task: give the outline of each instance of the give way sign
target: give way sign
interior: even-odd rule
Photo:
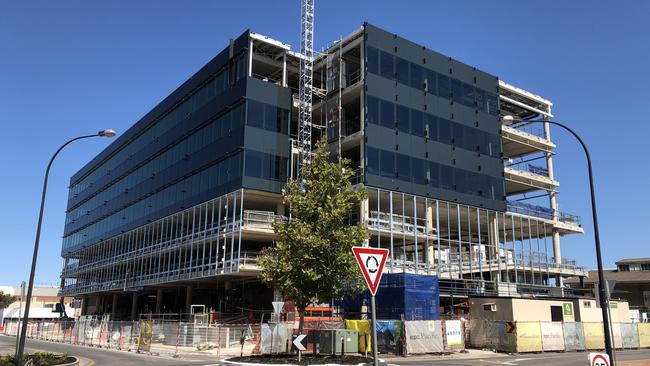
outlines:
[[[376,294],[387,258],[389,253],[388,249],[364,247],[353,247],[352,250],[370,291],[373,296]]]
[[[610,366],[610,362],[609,357],[607,354],[601,353],[590,353],[589,356],[589,365],[592,366]]]

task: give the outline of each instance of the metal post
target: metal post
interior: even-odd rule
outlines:
[[[72,139],[63,144],[54,154],[51,158],[47,166],[44,178],[38,219],[37,223],[35,240],[31,267],[25,304],[25,309],[18,346],[16,353],[16,364],[20,365],[22,362],[27,326],[27,319],[29,319],[29,313],[33,288],[38,253],[45,202],[49,173],[53,162],[62,149],[71,143],[78,140],[93,137],[102,136],[111,137],[115,135],[115,132],[110,130],[104,130],[96,134],[90,135],[80,136]],[[110,131],[112,135],[106,133]]]
[[[15,358],[17,361],[18,357],[19,342],[20,336],[21,320],[22,304],[25,294],[25,281],[21,281],[21,297],[20,301],[18,317],[18,321],[16,331],[16,351]]]
[[[377,347],[376,324],[376,314],[375,297],[373,294],[371,297],[371,317],[372,321],[371,330],[373,358],[373,365],[378,366],[378,356]],[[367,349],[367,344],[366,347]]]

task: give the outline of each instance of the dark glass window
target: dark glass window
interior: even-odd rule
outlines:
[[[412,181],[411,172],[410,160],[411,160],[409,156],[401,154],[396,154],[396,161],[397,175],[398,179],[403,181],[410,182]]]
[[[380,57],[381,62],[380,67],[381,76],[389,79],[393,80],[395,75],[394,66],[394,56],[381,50]]]
[[[449,190],[453,190],[454,168],[444,165],[439,165],[440,168],[439,173],[439,187],[445,189]]]
[[[468,172],[464,170],[460,169],[454,169],[454,180],[455,190],[459,192],[466,193],[468,189],[467,180],[468,179],[467,174]]]
[[[424,117],[423,119],[424,114],[422,112],[415,110],[411,110],[411,134],[421,137],[425,137],[425,132]]]
[[[445,144],[450,144],[452,143],[452,139],[451,122],[447,120],[440,118],[439,117],[437,121],[438,123],[438,141]]]
[[[278,107],[268,104],[264,104],[264,129],[270,131],[279,132],[280,130],[278,114]]]
[[[379,124],[379,101],[378,99],[371,96],[367,96],[366,99],[366,104],[367,122],[373,124]]]
[[[379,74],[379,53],[377,49],[373,47],[366,47],[367,67],[369,73],[378,74]]]
[[[498,96],[494,94],[488,93],[486,93],[487,111],[489,114],[493,115],[498,116],[499,112],[499,105]]]
[[[440,172],[440,165],[436,163],[432,162],[429,162],[429,173],[428,177],[429,181],[429,185],[436,188],[440,187],[440,178],[439,180]]]
[[[451,79],[451,88],[452,98],[455,103],[459,103],[462,104],[462,96],[463,92],[462,88],[462,84],[459,80],[453,79]]]
[[[370,174],[380,175],[380,165],[379,150],[371,147],[367,147],[366,151],[367,171]]]
[[[437,81],[437,73],[431,70],[425,69],[426,77],[426,91],[432,94],[436,95],[438,94],[437,85],[436,87]]]
[[[409,85],[414,88],[421,90],[424,88],[424,84],[423,69],[422,67],[416,64],[410,62],[410,66]]]
[[[426,184],[426,178],[425,161],[421,159],[413,158],[411,159],[412,167],[412,171],[413,183],[420,184]]]
[[[382,150],[380,152],[380,170],[381,176],[391,178],[395,178],[395,154],[391,152]]]
[[[396,78],[398,82],[403,84],[405,85],[409,85],[409,62],[399,57],[396,57]]]
[[[395,128],[395,124],[394,105],[393,103],[387,101],[381,100],[380,107],[381,108],[380,125],[390,128]]]
[[[264,128],[264,104],[253,100],[248,100],[248,106],[247,125],[260,128]]]
[[[409,108],[400,105],[396,105],[396,114],[397,126],[400,131],[406,133],[410,133],[410,127]]]
[[[462,104],[469,107],[474,107],[475,97],[474,86],[469,84],[463,83],[462,86],[462,97],[461,104]]]
[[[477,108],[480,110],[485,112],[487,107],[486,104],[486,93],[482,89],[476,88],[475,91],[475,99],[477,104]]]
[[[451,93],[451,91],[450,78],[446,76],[441,74],[437,74],[437,82],[438,96],[448,99],[450,99]]]

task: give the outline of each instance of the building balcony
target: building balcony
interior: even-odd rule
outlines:
[[[506,181],[506,195],[513,195],[527,193],[533,191],[540,190],[553,191],[559,186],[559,182],[552,179],[549,176],[548,170],[545,168],[526,163],[516,163],[504,167],[504,177]]]
[[[527,125],[515,126],[502,125],[503,151],[504,156],[511,158],[519,157],[539,152],[551,152],[557,147],[554,143],[544,137],[544,130],[538,126]]]
[[[424,238],[435,239],[436,237],[435,228],[427,228],[425,218],[420,218],[416,219],[413,217],[375,211],[371,211],[368,218],[367,226],[370,233],[372,235],[390,236],[391,234],[396,235],[403,235],[411,237],[415,237],[416,236]]]
[[[584,231],[581,225],[581,220],[580,216],[575,215],[541,206],[529,204],[517,201],[507,201],[507,212],[510,213],[544,219],[552,223],[553,227],[564,234],[577,233],[583,233]]]

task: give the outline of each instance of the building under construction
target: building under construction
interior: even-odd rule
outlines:
[[[280,42],[247,30],[71,178],[62,252],[64,259],[62,295],[82,298],[83,314],[112,314],[116,318],[134,318],[140,313],[189,313],[194,305],[203,305],[225,315],[272,308],[273,291],[258,281],[257,254],[276,239],[271,224],[277,220],[287,220],[288,212],[281,202],[281,188],[308,158],[307,151],[316,140],[326,137],[333,154],[350,159],[356,172],[353,184],[368,191],[368,199],[361,204],[355,219],[367,226],[371,235],[368,245],[390,249],[388,272],[438,277],[442,310],[472,295],[513,296],[524,294],[564,296],[563,277],[585,275],[584,269],[561,255],[561,236],[583,233],[579,218],[558,210],[557,191],[559,184],[553,170],[555,144],[551,139],[549,124],[530,124],[525,121],[552,118],[552,102],[482,71],[368,24],[309,58]],[[500,118],[505,115],[513,116],[506,125]]]

